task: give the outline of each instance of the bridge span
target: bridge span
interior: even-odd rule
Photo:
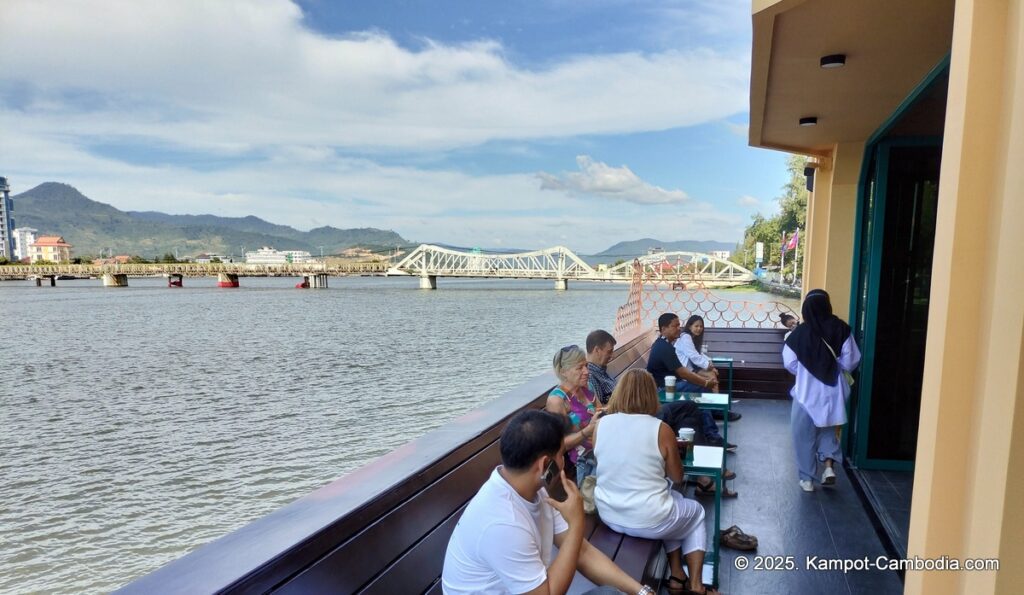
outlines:
[[[638,268],[649,282],[676,285],[691,281],[698,282],[707,287],[729,287],[752,282],[755,278],[752,272],[730,261],[695,252],[662,252],[649,255],[611,267],[599,266],[596,270],[565,246],[559,246],[531,252],[504,254],[491,254],[474,251],[467,252],[426,244],[422,244],[387,271],[387,275],[408,275],[420,277],[420,288],[436,289],[436,277],[540,279],[554,279],[556,289],[566,289],[569,280],[631,283]]]
[[[14,265],[0,266],[0,280],[34,279],[39,286],[45,279],[53,286],[58,278],[102,278],[105,286],[126,287],[129,277],[167,277],[169,286],[180,287],[184,277],[217,277],[221,287],[237,287],[239,277],[291,276],[303,278],[302,287],[326,287],[328,276],[368,275],[415,276],[419,278],[421,288],[436,289],[437,277],[516,279],[553,279],[556,289],[567,289],[569,281],[609,282],[630,283],[639,274],[646,284],[681,288],[696,283],[709,288],[734,286],[752,282],[755,277],[751,271],[730,261],[697,252],[660,252],[611,266],[602,265],[595,269],[566,247],[558,246],[532,252],[497,254],[455,250],[423,243],[391,267],[385,260],[341,263],[301,263],[274,265],[261,265],[237,263],[180,263],[87,265],[83,264]]]
[[[239,277],[300,277],[304,287],[326,287],[327,276],[370,275],[384,276],[388,269],[388,261],[379,261],[328,263],[296,263],[276,265],[263,265],[239,263],[135,263],[100,265],[82,264],[11,265],[0,266],[0,280],[35,280],[39,286],[45,279],[52,287],[58,278],[102,278],[105,286],[121,287],[126,286],[128,277],[166,277],[170,286],[180,288],[184,277],[217,277],[221,287],[237,287]]]

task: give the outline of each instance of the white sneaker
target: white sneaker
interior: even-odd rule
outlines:
[[[814,488],[813,484],[811,480],[800,480],[799,485],[802,490],[806,492],[813,492]]]
[[[831,467],[826,467],[823,472],[821,480],[821,484],[824,486],[834,486],[836,482],[836,475],[834,471]]]

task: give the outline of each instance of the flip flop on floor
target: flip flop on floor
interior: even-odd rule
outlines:
[[[714,595],[718,594],[718,591],[714,589],[715,588],[708,584],[702,584],[703,591],[697,591],[691,590],[687,588],[682,591],[682,595]]]
[[[734,471],[727,469],[723,472],[723,480],[730,480],[735,479],[736,475]]]
[[[698,495],[709,495],[713,496],[715,493],[715,484],[710,482],[706,484],[697,483],[695,493]],[[723,484],[722,498],[734,498],[738,496],[738,492],[731,490]]]
[[[666,589],[671,595],[682,595],[688,591],[687,584],[688,581],[686,577],[682,578],[672,575],[670,575],[667,580]]]
[[[720,532],[720,542],[723,546],[742,551],[749,551],[756,550],[758,545],[758,541],[756,537],[745,534],[738,526],[733,526]]]

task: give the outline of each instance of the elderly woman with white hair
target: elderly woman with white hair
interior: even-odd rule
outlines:
[[[585,351],[576,345],[571,345],[561,348],[553,359],[553,368],[560,384],[550,392],[545,407],[547,411],[567,417],[572,425],[572,433],[565,436],[564,445],[571,462],[576,466],[577,476],[577,484],[581,486],[585,476],[593,474],[596,462],[593,456],[593,446],[590,440],[596,430],[597,420],[601,413],[600,405],[595,396],[588,388],[589,373]]]

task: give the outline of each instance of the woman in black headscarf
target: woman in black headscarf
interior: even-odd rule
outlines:
[[[835,485],[834,463],[842,460],[838,437],[838,428],[846,423],[846,400],[850,392],[845,372],[853,371],[859,363],[861,356],[849,326],[833,314],[829,296],[824,290],[816,289],[806,295],[802,309],[803,324],[796,327],[786,340],[782,355],[786,369],[797,377],[792,392],[791,426],[799,476],[799,485],[805,492],[813,491],[819,461],[824,463],[825,468],[821,477],[821,484],[826,486]]]

